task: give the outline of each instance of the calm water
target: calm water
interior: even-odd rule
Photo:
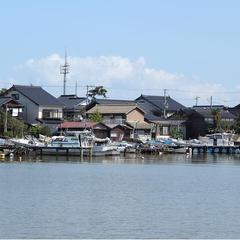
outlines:
[[[44,162],[24,162],[0,163],[0,238],[240,238],[240,157],[221,155],[195,156],[191,158],[179,155],[158,156],[160,157],[131,158],[99,159],[82,163],[75,159],[44,159]]]

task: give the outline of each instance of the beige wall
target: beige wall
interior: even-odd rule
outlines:
[[[126,118],[127,116],[127,119],[126,120],[130,122],[133,121],[137,121],[135,122],[139,121],[143,122],[144,120],[144,114],[138,110],[136,109],[134,109],[134,110],[127,114]]]

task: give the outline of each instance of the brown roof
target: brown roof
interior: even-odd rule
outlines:
[[[151,129],[152,127],[152,125],[146,122],[127,122],[127,124],[133,128],[138,129]]]
[[[102,114],[127,114],[133,110],[136,109],[140,110],[142,113],[142,110],[135,105],[97,105],[87,111],[87,114],[92,114],[96,112],[97,111]]]
[[[64,122],[59,125],[58,128],[67,129],[75,128],[79,128],[82,129],[80,128],[93,129],[98,128],[98,126],[99,124],[104,126],[108,128],[105,124],[101,123],[94,122],[88,121],[83,121],[81,122]]]

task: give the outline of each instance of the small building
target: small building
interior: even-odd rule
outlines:
[[[71,95],[60,95],[62,96],[58,97],[58,100],[64,104],[63,113],[63,118],[72,121],[78,121],[82,120],[84,112],[85,112],[86,104],[86,98],[82,97],[78,97],[77,95],[73,94]]]
[[[180,121],[182,121],[185,127],[186,131],[185,139],[192,139],[197,138],[200,136],[204,136],[209,133],[211,133],[215,131],[214,126],[214,110],[218,109],[219,111],[221,124],[223,128],[225,127],[226,129],[231,127],[235,122],[237,118],[237,117],[230,112],[227,108],[222,105],[206,105],[202,106],[194,106],[193,108],[189,108],[183,109],[178,112],[172,116],[171,115],[171,120]]]
[[[15,118],[22,119],[23,117],[23,106],[19,103],[10,97],[6,96],[0,96],[0,107],[4,112],[8,111],[6,112],[12,116],[13,117],[17,117]]]
[[[115,141],[115,140],[120,141],[125,139],[134,138],[138,138],[143,140],[147,139],[151,139],[151,125],[145,121],[145,113],[134,101],[126,100],[118,100],[105,99],[101,100],[98,100],[90,106],[87,112],[88,118],[92,114],[99,112],[103,118],[102,122],[111,128],[111,134],[110,132],[111,139]]]
[[[133,104],[117,104],[105,103],[97,104],[90,109],[86,112],[88,118],[91,114],[98,112],[102,115],[103,119],[103,123],[110,124],[124,124],[129,121],[144,121],[144,113],[133,101]]]
[[[135,101],[140,108],[145,112],[145,116],[144,117],[146,122],[151,123],[155,126],[152,127],[152,136],[153,138],[157,138],[161,136],[169,136],[174,128],[179,127],[179,122],[174,121],[170,119],[169,118],[180,110],[187,108],[169,96],[164,97],[164,96],[141,95],[141,96],[136,99]]]
[[[135,122],[128,121],[127,124],[129,126],[132,128],[131,133],[131,137],[135,139],[139,139],[143,141],[150,140],[152,139],[152,134],[153,124],[148,123],[143,121]]]
[[[110,139],[113,141],[118,141],[129,140],[131,137],[132,127],[129,126],[125,124],[106,124],[110,129]]]
[[[52,132],[56,131],[58,124],[62,122],[64,104],[56,98],[46,91],[39,86],[35,86],[29,85],[31,86],[19,85],[14,85],[6,91],[3,95],[13,98],[17,102],[23,106],[23,120],[27,123],[32,125],[40,123],[50,128]]]
[[[105,138],[110,137],[110,128],[104,124],[103,123],[99,123],[88,121],[83,121],[79,122],[64,122],[58,125],[58,132],[63,133],[63,132],[67,132],[78,133],[85,130],[91,130],[96,137],[99,138]]]

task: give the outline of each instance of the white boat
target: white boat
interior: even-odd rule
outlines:
[[[27,147],[31,148],[38,147],[41,152],[41,154],[46,155],[69,155],[80,156],[82,149],[84,155],[100,156],[115,155],[119,155],[120,153],[115,146],[112,146],[109,138],[103,139],[95,138],[91,131],[83,131],[77,134],[71,133],[67,134],[63,136],[54,136],[47,142],[40,142],[35,139],[31,138],[31,139],[27,138],[23,139],[10,139],[17,147]]]
[[[120,153],[115,147],[111,145],[111,142],[109,138],[103,139],[95,138],[91,132],[89,131],[83,131],[77,135],[75,134],[69,134],[65,136],[59,136],[53,137],[51,142],[46,146],[42,149],[42,153],[45,154],[56,154],[56,150],[59,155],[67,155],[65,154],[79,156],[81,153],[81,149],[83,149],[83,155],[102,156],[115,155],[119,155]]]
[[[200,141],[202,145],[211,146],[234,146],[233,135],[232,133],[228,133],[222,132],[224,133],[219,133],[209,134],[204,137],[199,137],[199,141]]]
[[[92,156],[111,156],[120,155],[120,152],[117,147],[112,144],[110,139],[108,138],[103,139],[95,138],[93,140],[94,143],[92,147]],[[89,154],[89,151],[86,151],[87,154]]]
[[[164,147],[163,152],[166,153],[173,153],[182,154],[186,154],[188,151],[188,147],[182,147],[178,146],[180,147],[174,147],[170,146],[168,147]]]
[[[122,153],[127,151],[128,152],[133,152],[134,149],[135,151],[135,149],[132,144],[127,143],[129,142],[123,141],[121,142],[117,142],[113,143],[113,146],[116,146],[117,150],[121,152]]]

